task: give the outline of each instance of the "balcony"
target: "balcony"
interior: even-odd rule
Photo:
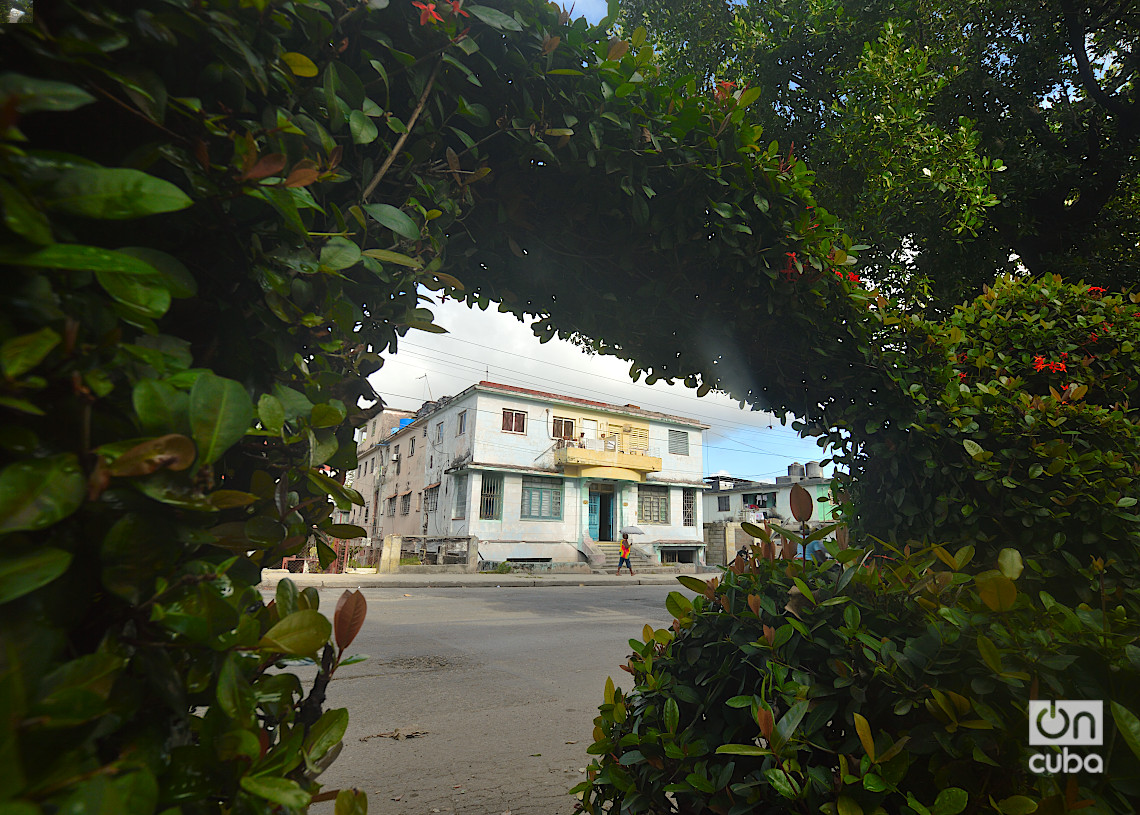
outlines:
[[[647,473],[661,471],[662,461],[656,450],[637,448],[623,451],[617,443],[617,439],[584,439],[576,441],[564,440],[558,442],[555,451],[555,464],[568,475],[586,478],[608,478],[643,482]]]

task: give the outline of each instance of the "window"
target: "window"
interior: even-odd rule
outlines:
[[[441,422],[436,424],[436,442],[443,442],[443,423]]]
[[[421,512],[422,508],[422,502],[423,492],[416,492],[416,511],[417,513]]]
[[[401,496],[400,511],[400,515],[408,515],[410,511],[411,494],[410,492]]]
[[[721,496],[717,496],[717,508],[719,512],[725,512],[730,511],[730,496],[726,495]]]
[[[670,430],[668,432],[668,452],[673,455],[678,455],[689,456],[689,435],[686,431]]]
[[[396,475],[399,475],[401,471],[400,450],[400,445],[395,445],[393,455],[393,459],[395,462],[395,471]]]
[[[387,499],[387,515],[390,517],[394,517],[396,513],[396,497],[394,496]]]
[[[433,468],[434,457],[430,455],[429,456],[429,464],[428,466],[429,470]]]
[[[409,457],[414,456],[415,450],[415,441],[416,441],[414,436],[411,436],[410,442]]]
[[[656,524],[666,524],[670,523],[669,512],[669,488],[662,486],[639,485],[638,490],[638,522]]]
[[[459,412],[457,419],[457,431],[456,435],[464,435],[466,431],[466,426],[467,410]]]
[[[464,519],[466,515],[467,474],[463,474],[454,476],[455,494],[455,504],[454,519]]]
[[[481,488],[479,518],[486,520],[500,520],[502,516],[503,478],[502,474],[484,473],[482,477]]]
[[[502,428],[503,432],[510,432],[524,434],[526,433],[526,423],[527,415],[525,412],[508,409],[503,409],[502,420]]]
[[[522,481],[522,497],[520,517],[524,519],[558,520],[562,519],[562,479],[558,478],[534,477],[524,477]]]
[[[576,438],[574,430],[575,421],[571,419],[559,417],[555,417],[553,421],[553,437],[559,439],[564,439],[568,440]]]
[[[364,516],[363,520],[366,525],[368,523],[369,515],[369,510],[370,508],[366,505],[364,508]]]
[[[426,490],[424,494],[425,510],[430,513],[438,511],[439,488],[439,484]]]
[[[683,488],[683,526],[695,527],[695,489],[691,488]]]
[[[632,428],[629,441],[629,452],[634,453],[647,453],[649,445],[649,436],[648,429],[642,428]]]

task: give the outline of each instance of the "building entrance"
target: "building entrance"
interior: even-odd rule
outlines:
[[[612,485],[591,485],[589,489],[589,535],[595,541],[614,541],[614,514],[615,494]]]

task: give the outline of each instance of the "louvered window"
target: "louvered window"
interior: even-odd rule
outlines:
[[[686,431],[670,430],[668,432],[668,452],[673,455],[678,455],[689,456],[689,435]]]
[[[557,520],[562,519],[562,479],[552,478],[523,478],[522,485],[522,499],[520,513],[520,517],[524,519]]]

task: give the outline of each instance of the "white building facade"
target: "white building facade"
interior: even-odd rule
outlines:
[[[586,559],[590,542],[619,541],[622,526],[637,525],[645,534],[631,538],[658,562],[702,562],[703,432],[709,427],[696,420],[648,411],[632,405],[620,406],[482,381],[418,417],[414,424],[421,447],[415,460],[424,470],[419,523],[426,541],[476,540],[481,561],[581,562]],[[394,496],[380,495],[381,502]]]

